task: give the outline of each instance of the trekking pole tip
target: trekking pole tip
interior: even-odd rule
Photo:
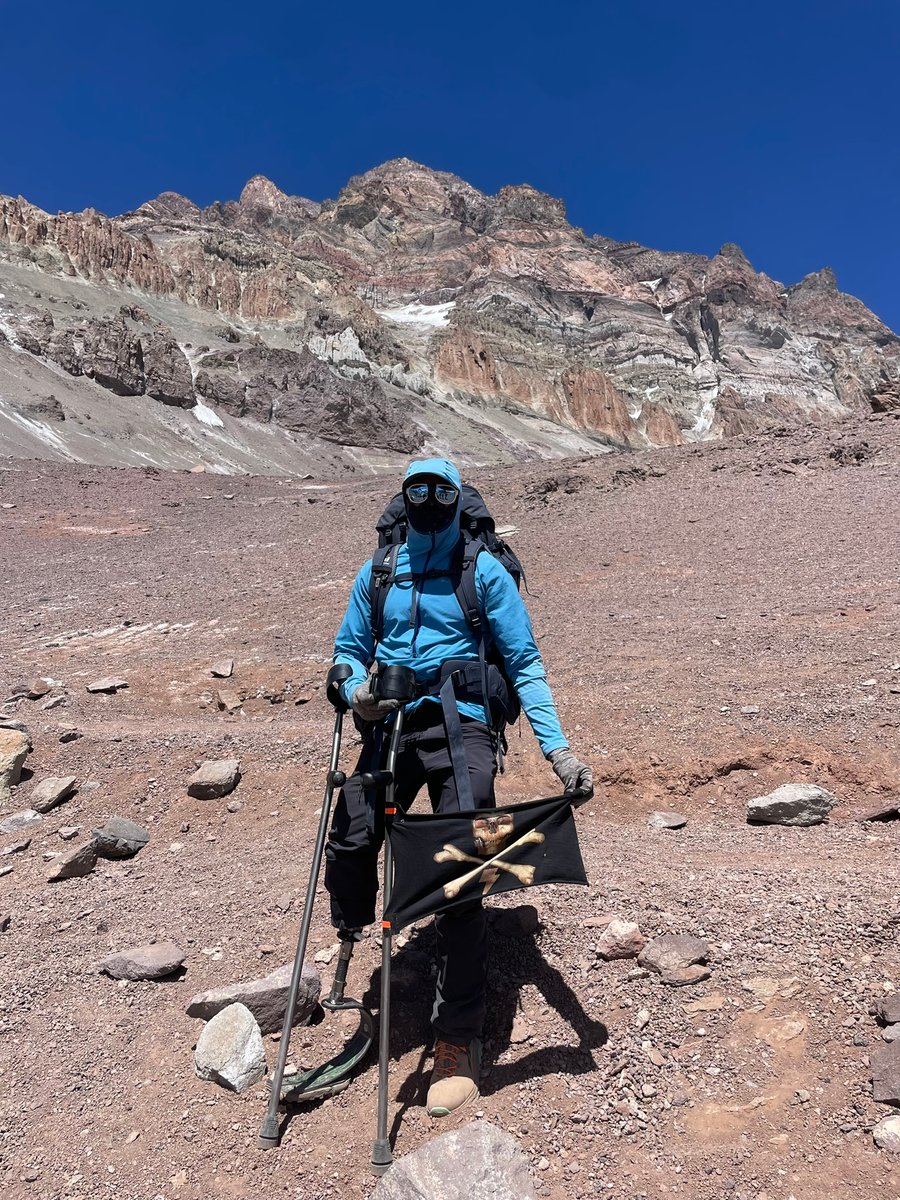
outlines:
[[[393,1158],[389,1138],[376,1138],[373,1144],[370,1166],[374,1175],[379,1176],[384,1175],[392,1164]]]
[[[277,1115],[267,1115],[262,1124],[257,1139],[257,1146],[261,1149],[265,1150],[276,1148],[279,1144],[279,1120]]]

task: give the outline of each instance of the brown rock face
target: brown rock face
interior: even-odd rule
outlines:
[[[169,191],[128,214],[110,218],[91,210],[52,216],[19,199],[0,196],[0,351],[26,351],[123,397],[146,396],[171,406],[193,408],[191,364],[180,346],[189,344],[199,394],[228,415],[274,424],[311,444],[408,453],[456,445],[479,460],[531,452],[556,454],[679,443],[756,433],[774,425],[826,423],[856,412],[891,412],[900,407],[900,340],[857,300],[842,293],[828,267],[788,288],[755,269],[737,245],[727,243],[711,259],[586,236],[567,222],[564,203],[521,183],[487,196],[456,176],[398,158],[351,179],[335,200],[320,204],[287,194],[262,175],[249,180],[238,199],[203,208]],[[35,307],[28,284],[47,278],[47,303]],[[51,297],[53,278],[78,287],[77,294]],[[233,349],[210,351],[227,327]],[[64,443],[74,423],[67,419],[58,437]],[[22,274],[7,288],[5,269]],[[133,303],[122,305],[122,290],[134,292]]]

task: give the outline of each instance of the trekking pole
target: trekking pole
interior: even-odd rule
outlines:
[[[382,951],[379,1017],[379,1062],[376,1136],[374,1140],[370,1167],[375,1175],[383,1175],[394,1161],[387,1130],[389,1069],[390,1015],[390,988],[392,933],[390,922],[382,920]],[[393,856],[389,830],[396,811],[396,763],[404,719],[404,711],[402,705],[397,712],[390,739],[385,770],[379,774],[386,787],[384,811],[385,828],[383,902],[385,913],[388,909],[393,882]],[[414,693],[415,674],[407,668],[391,667],[384,669],[389,678],[382,683],[383,694],[408,701]]]
[[[326,683],[326,696],[335,709],[335,718],[330,762],[305,899],[276,1066],[270,1089],[268,1107],[257,1138],[257,1145],[263,1149],[275,1148],[280,1140],[278,1110],[288,1054],[290,1037],[310,928],[316,889],[321,865],[335,787],[341,787],[347,781],[344,773],[338,770],[344,713],[347,707],[340,692],[340,684],[352,676],[352,668],[346,664],[336,664],[329,670]]]

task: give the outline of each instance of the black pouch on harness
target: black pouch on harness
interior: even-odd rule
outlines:
[[[519,716],[520,706],[515,692],[501,670],[495,663],[489,661],[485,663],[484,672],[487,691],[487,706],[490,716],[489,727],[500,733],[506,725],[515,722]],[[438,681],[429,688],[430,694],[437,695],[448,678],[452,678],[454,694],[457,702],[467,702],[484,707],[482,669],[480,660],[449,659],[443,663]]]

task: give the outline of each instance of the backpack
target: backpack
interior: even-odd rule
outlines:
[[[492,700],[491,707],[493,731],[502,737],[504,724],[515,722],[519,714],[519,703],[499,653],[493,645],[485,654],[485,631],[475,583],[475,569],[478,555],[487,551],[505,567],[519,590],[525,577],[524,569],[516,554],[496,533],[495,522],[482,496],[473,486],[463,484],[461,492],[460,507],[461,537],[456,556],[449,569],[428,572],[427,578],[450,576],[453,580],[456,599],[479,645],[479,659],[493,668],[490,675],[500,674],[505,694],[496,709]],[[407,540],[408,528],[402,491],[394,496],[375,525],[380,543],[372,559],[371,606],[371,626],[373,645],[377,645],[383,635],[383,618],[388,592],[394,580],[398,549]]]

